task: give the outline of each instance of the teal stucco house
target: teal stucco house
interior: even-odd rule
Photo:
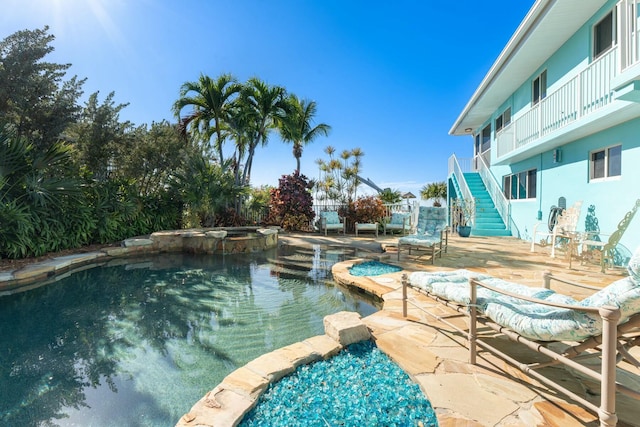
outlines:
[[[640,196],[640,19],[639,0],[606,1],[600,0],[538,0],[534,4],[471,97],[450,130],[451,135],[466,136],[474,146],[472,159],[449,158],[448,198],[476,198],[477,204],[472,235],[510,235],[529,240],[537,223],[547,223],[552,209],[582,202],[577,230],[600,229],[603,235],[612,233]],[[619,243],[633,251],[640,243],[640,213],[631,221]]]

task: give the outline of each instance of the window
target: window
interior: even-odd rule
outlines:
[[[593,33],[593,55],[594,59],[600,56],[611,48],[612,48],[616,40],[614,21],[613,11],[608,13],[605,17],[594,26]]]
[[[495,123],[495,129],[496,133],[500,131],[503,127],[506,127],[510,124],[511,120],[511,108],[507,108],[501,115],[496,118]]]
[[[491,148],[491,124],[489,124],[482,130],[481,141],[481,153],[483,153],[487,151]]]
[[[618,145],[592,152],[590,155],[590,179],[593,180],[602,179],[621,175],[621,145]]]
[[[504,194],[507,199],[527,199],[536,197],[537,186],[536,181],[537,171],[536,168],[518,173],[504,176],[503,181],[503,190]]]
[[[538,76],[533,80],[532,85],[532,104],[534,105],[538,104],[541,100],[545,98],[547,94],[547,74],[545,70]]]

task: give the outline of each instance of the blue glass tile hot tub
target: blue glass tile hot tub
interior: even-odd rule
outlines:
[[[402,268],[394,265],[384,263],[377,261],[367,261],[365,262],[359,263],[352,266],[349,270],[351,275],[359,277],[364,276],[375,276],[392,273],[398,272],[402,270]]]
[[[261,397],[256,405],[244,418],[239,426],[244,427],[296,425],[300,426],[417,426],[421,421],[423,426],[438,426],[435,413],[417,384],[369,340],[351,345],[331,359],[299,367],[295,372],[272,385]]]

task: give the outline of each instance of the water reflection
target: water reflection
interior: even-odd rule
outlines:
[[[0,298],[0,424],[4,426],[80,425],[111,426],[171,426],[206,392],[233,370],[262,354],[322,332],[322,318],[327,314],[342,310],[358,311],[365,316],[376,310],[369,303],[340,289],[325,284],[330,278],[330,266],[345,255],[327,254],[318,248],[278,253],[274,250],[251,256],[207,256],[165,255],[139,260],[127,265],[94,268],[76,273],[56,283],[26,292]]]

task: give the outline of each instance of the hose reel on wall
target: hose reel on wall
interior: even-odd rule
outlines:
[[[552,232],[558,220],[558,217],[563,213],[566,208],[566,198],[561,196],[558,200],[558,206],[552,206],[549,213],[548,222],[548,226],[549,232]]]

